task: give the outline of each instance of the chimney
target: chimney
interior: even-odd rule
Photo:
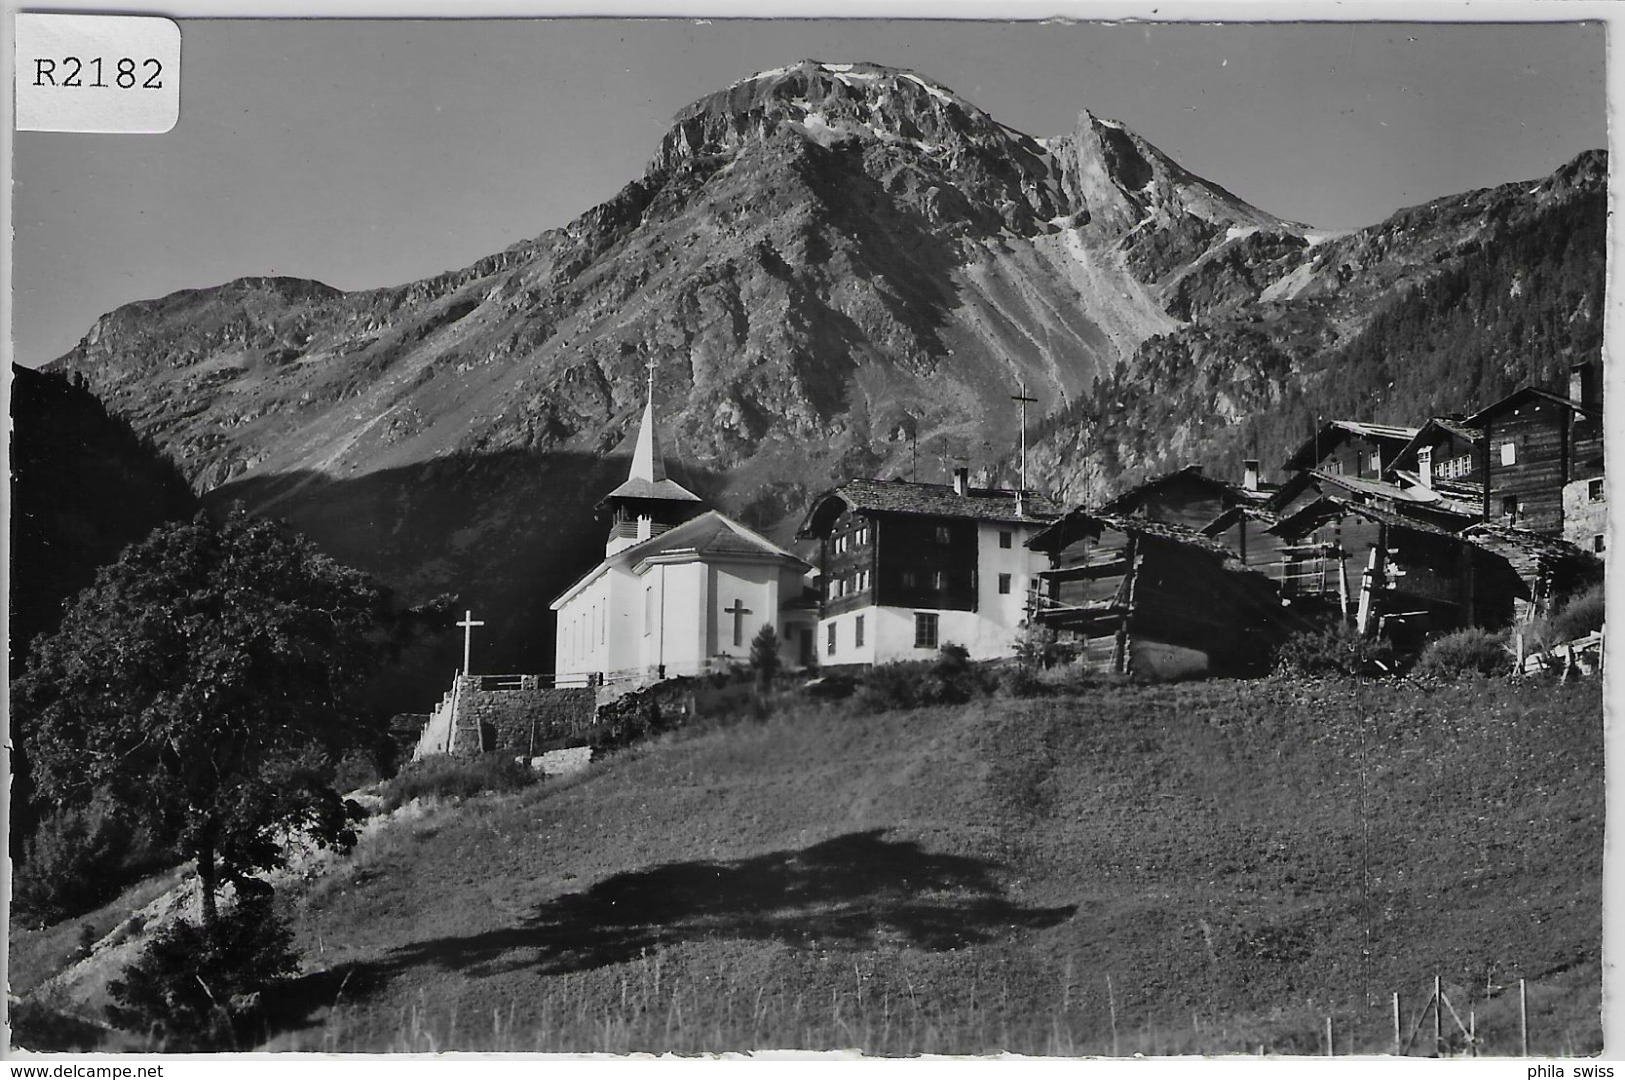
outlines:
[[[969,469],[965,467],[956,467],[953,471],[953,487],[956,495],[965,496],[968,492]]]
[[[1568,398],[1588,408],[1600,408],[1601,402],[1599,371],[1593,360],[1571,365]]]
[[[1254,492],[1259,491],[1259,461],[1255,459],[1245,459],[1243,463],[1243,478],[1242,485],[1244,490]]]

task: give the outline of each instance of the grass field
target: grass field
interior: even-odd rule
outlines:
[[[1271,680],[1120,688],[1064,699],[1005,701],[862,717],[844,706],[796,706],[773,719],[672,736],[607,761],[579,778],[439,809],[379,834],[340,869],[288,900],[311,970],[296,989],[300,1015],[271,1045],[312,1050],[696,1050],[860,1047],[871,1053],[1322,1053],[1328,1015],[1337,1052],[1382,1052],[1392,1045],[1391,993],[1401,992],[1407,1034],[1439,974],[1453,1007],[1478,1030],[1481,1053],[1517,1052],[1517,980],[1529,979],[1532,1050],[1550,1055],[1599,1052],[1603,784],[1600,686],[1485,682],[1433,686]],[[1430,1050],[1430,1019],[1414,1051]]]

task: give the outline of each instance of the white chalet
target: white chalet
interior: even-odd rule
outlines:
[[[1046,555],[1027,548],[1027,542],[1061,514],[1049,499],[1036,493],[970,487],[966,471],[959,469],[951,486],[894,480],[854,479],[814,500],[797,536],[818,541],[822,592],[817,637],[819,662],[827,665],[872,664],[931,657],[941,644],[963,645],[974,660],[1012,656],[1028,612],[1029,591],[1039,571],[1049,568]]]
[[[600,503],[613,513],[604,559],[550,604],[556,615],[556,684],[637,683],[704,672],[720,663],[747,662],[752,639],[764,624],[773,625],[781,638],[781,658],[787,666],[799,663],[811,641],[817,611],[807,594],[808,564],[749,528],[706,506],[698,497],[667,476],[657,437],[652,396],[643,415],[629,477]]]

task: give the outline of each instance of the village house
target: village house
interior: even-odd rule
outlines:
[[[1195,464],[1151,478],[1123,492],[1098,508],[1099,513],[1113,516],[1141,518],[1200,529],[1231,508],[1264,506],[1269,500],[1271,491],[1260,482],[1258,461],[1249,460],[1244,463],[1242,483],[1235,484],[1208,474],[1202,465]]]
[[[1286,460],[1284,468],[1290,471],[1318,470],[1329,474],[1375,480],[1383,478],[1399,453],[1417,434],[1417,428],[1344,420],[1333,420],[1322,423]]]
[[[1481,511],[1483,496],[1482,474],[1483,438],[1479,430],[1467,426],[1461,416],[1432,417],[1419,429],[1416,435],[1395,457],[1387,477],[1402,486],[1428,489],[1469,506],[1475,515]]]
[[[1044,560],[1025,543],[1059,514],[1048,498],[1031,492],[970,487],[966,469],[957,469],[952,486],[892,480],[854,479],[816,498],[796,535],[817,541],[821,592],[817,636],[819,662],[825,665],[871,664],[930,656],[944,643],[962,644],[975,660],[1012,656],[1025,618],[1028,589]]]
[[[772,626],[780,636],[781,659],[788,667],[802,663],[809,650],[817,612],[807,593],[809,564],[747,527],[712,509],[668,476],[658,441],[652,395],[646,405],[628,478],[602,500],[612,519],[604,558],[550,604],[556,614],[555,677],[557,684],[643,683],[678,675],[693,675],[727,664],[748,662],[752,639],[763,625]]]
[[[1603,456],[1602,388],[1598,363],[1591,361],[1572,367],[1569,397],[1529,385],[1467,417],[1462,424],[1479,434],[1481,450],[1482,518],[1487,522],[1517,526],[1550,536],[1563,538],[1598,554],[1605,549],[1606,495]]]
[[[1048,556],[1049,566],[1039,572],[1035,592],[1035,621],[1081,644],[1080,663],[1092,671],[1171,677],[1204,673],[1246,674],[1266,670],[1273,650],[1287,634],[1309,624],[1281,603],[1277,590],[1265,576],[1245,568],[1227,547],[1189,528],[1148,518],[1122,517],[1078,507],[1037,534],[1029,545]]]

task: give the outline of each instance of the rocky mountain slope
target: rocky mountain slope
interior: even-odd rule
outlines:
[[[1445,199],[1336,239],[1276,218],[1182,168],[1122,125],[1083,112],[1073,132],[1042,140],[1014,131],[928,77],[872,65],[806,62],[741,81],[681,110],[641,178],[577,220],[460,270],[401,286],[345,294],[308,280],[250,279],[130,305],[103,317],[57,367],[76,372],[178,460],[197,488],[289,517],[343,557],[381,573],[408,592],[452,588],[495,609],[496,662],[545,666],[551,630],[545,601],[589,563],[601,533],[590,506],[624,464],[612,458],[634,425],[652,364],[669,452],[689,469],[685,482],[751,523],[785,537],[812,493],[852,475],[941,475],[950,458],[1008,474],[1018,420],[1008,397],[1023,383],[1039,400],[1035,477],[1074,498],[1173,460],[1229,459],[1280,434],[1258,416],[1296,417],[1335,397],[1362,333],[1476,258],[1505,275],[1553,215],[1569,214],[1578,238],[1554,270],[1582,285],[1549,324],[1600,329],[1603,157],[1589,154],[1547,181]],[[1595,343],[1584,332],[1558,347],[1545,330],[1482,382],[1487,389]],[[1364,393],[1358,411],[1384,411],[1390,392]]]

